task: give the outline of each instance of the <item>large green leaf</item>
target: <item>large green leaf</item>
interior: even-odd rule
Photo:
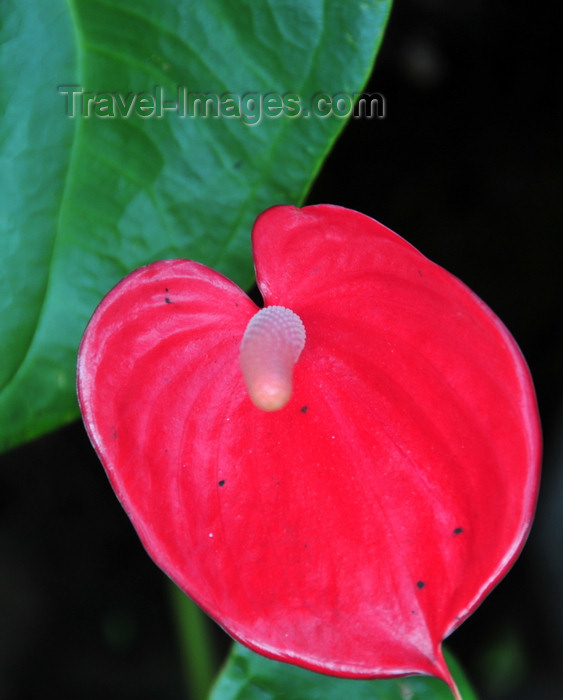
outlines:
[[[158,108],[160,95],[172,108],[183,91],[239,96],[250,93],[299,96],[305,109],[314,94],[356,93],[367,80],[381,38],[392,0],[210,0],[202,3],[191,0],[55,0],[3,0],[0,10],[0,333],[3,341],[0,359],[0,450],[10,447],[73,419],[77,414],[74,386],[76,348],[86,322],[102,296],[131,269],[159,258],[188,257],[216,268],[245,287],[252,279],[249,233],[254,218],[263,209],[276,203],[300,203],[335,138],[344,126],[345,118],[283,115],[258,119],[251,116],[194,117]],[[78,90],[98,95],[90,104]],[[151,116],[151,101],[156,100],[156,113]],[[140,103],[141,92],[150,94]]]
[[[211,693],[209,700],[403,700],[452,700],[451,690],[444,682],[436,678],[413,676],[387,680],[353,680],[331,677],[268,659],[253,652],[235,642],[226,664]],[[477,700],[475,695],[459,666],[451,656],[446,653],[448,664],[464,700]]]

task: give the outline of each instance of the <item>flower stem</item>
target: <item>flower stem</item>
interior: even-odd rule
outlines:
[[[206,614],[178,588],[175,584],[171,583],[170,588],[171,603],[178,632],[181,662],[188,696],[189,700],[206,700],[212,684],[220,664],[216,647],[214,643],[213,624]]]

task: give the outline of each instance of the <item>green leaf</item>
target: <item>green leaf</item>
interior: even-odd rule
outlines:
[[[452,700],[452,693],[444,682],[435,678],[416,676],[405,677],[388,680],[352,680],[323,675],[295,666],[274,661],[258,655],[238,643],[234,643],[229,658],[210,695],[209,700],[419,700]],[[456,661],[446,651],[445,656],[464,700],[477,700],[475,695]]]
[[[279,203],[301,203],[346,118],[292,115],[290,97],[299,97],[304,109],[316,93],[356,93],[369,76],[392,0],[345,2],[338,0],[213,0],[204,3],[185,0],[71,0],[46,3],[35,0],[4,0],[0,10],[0,329],[3,345],[0,361],[0,449],[6,449],[71,420],[78,415],[74,388],[76,351],[83,329],[100,298],[130,270],[159,258],[187,257],[214,267],[246,287],[252,280],[249,234],[254,219],[264,208]],[[275,94],[269,116],[253,117],[249,98],[229,116],[225,99],[223,116],[189,116],[180,98],[185,93],[230,93],[234,100],[248,93]]]

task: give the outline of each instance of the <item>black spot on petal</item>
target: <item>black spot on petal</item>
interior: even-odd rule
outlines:
[[[421,581],[418,581],[417,584],[416,584],[419,589],[421,589],[425,586],[425,582]]]

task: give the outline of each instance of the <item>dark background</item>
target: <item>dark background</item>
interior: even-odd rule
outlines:
[[[388,113],[383,120],[352,120],[329,158],[307,202],[329,202],[354,208],[382,221],[473,288],[506,323],[523,350],[535,380],[545,436],[544,477],[536,521],[526,549],[512,571],[475,614],[448,640],[473,680],[482,700],[561,700],[563,696],[563,412],[562,248],[563,196],[561,120],[562,103],[556,51],[561,28],[548,4],[475,0],[397,0],[377,65],[367,90],[384,94]],[[111,489],[79,423],[0,457],[0,700],[185,699],[168,584],[144,552]]]

